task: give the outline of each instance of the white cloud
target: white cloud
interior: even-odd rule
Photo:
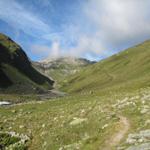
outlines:
[[[61,54],[60,43],[56,41],[52,43],[50,54],[50,57],[57,57],[61,56]]]
[[[62,52],[60,48],[59,42],[55,41],[50,45],[49,43],[50,46],[40,45],[32,45],[30,49],[31,49],[31,53],[34,55],[38,55],[41,56],[42,59],[47,58],[56,58],[62,56],[63,56]]]
[[[98,0],[89,0],[87,4],[85,5],[84,10],[86,15],[89,20],[89,21],[93,22],[93,23],[97,29],[97,34],[104,39],[104,45],[109,44],[113,45],[117,47],[119,43],[120,44],[125,43],[130,40],[142,39],[146,35],[150,35],[150,20],[148,17],[150,14],[149,10],[150,2],[149,0]]]
[[[69,50],[67,54],[75,56],[84,56],[88,55],[92,53],[98,56],[103,56],[105,57],[113,53],[113,50],[119,50],[123,47],[127,47],[147,39],[150,38],[150,10],[149,12],[150,1],[148,0],[92,0],[88,0],[83,4],[82,11],[80,9],[81,17],[79,15],[74,21],[74,23],[66,24],[63,35],[59,36],[59,33],[57,36],[59,43],[59,52],[61,55],[63,50],[65,49]],[[72,47],[68,46],[70,42],[76,43]],[[65,47],[62,47],[62,43],[66,43]],[[62,53],[65,55],[67,53]]]
[[[42,53],[41,55],[52,57],[65,56],[86,56],[92,54],[100,56],[106,56],[111,53],[112,55],[112,50],[119,50],[123,47],[127,47],[142,41],[150,37],[150,10],[149,12],[150,0],[90,0],[84,1],[78,10],[77,14],[72,19],[67,21],[60,25],[62,29],[58,31],[50,28],[50,26],[43,22],[34,12],[30,12],[19,3],[14,0],[0,0],[0,18],[8,23],[25,32],[33,36],[46,40],[50,44],[41,45],[37,43],[33,43],[31,50],[35,53],[39,54]],[[37,0],[44,5],[53,7],[50,0],[44,0],[44,4],[41,0]],[[50,17],[50,22],[54,22],[53,21]]]
[[[47,53],[50,49],[50,47],[43,45],[32,45],[31,48],[32,53],[37,55],[43,53],[44,55],[47,54]]]

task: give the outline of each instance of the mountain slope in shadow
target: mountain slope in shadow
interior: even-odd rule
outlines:
[[[8,37],[6,35],[0,34],[0,89],[4,91],[15,92],[24,92],[24,93],[41,91],[43,90],[52,89],[54,81],[53,81],[47,77],[46,77],[40,73],[32,67],[31,63],[26,54],[22,49],[21,47]]]

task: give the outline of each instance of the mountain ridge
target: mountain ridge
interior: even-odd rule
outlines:
[[[38,62],[32,62],[33,67],[35,68],[42,73],[50,77],[51,77],[57,82],[57,86],[55,87],[60,87],[62,83],[64,83],[67,77],[71,75],[72,75],[77,72],[84,68],[85,67],[93,64],[96,62],[88,60],[84,58],[68,57],[61,57],[59,58],[55,58],[42,61]]]

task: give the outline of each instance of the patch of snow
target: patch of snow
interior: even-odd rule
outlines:
[[[10,105],[12,103],[5,101],[0,101],[0,106],[6,105]]]

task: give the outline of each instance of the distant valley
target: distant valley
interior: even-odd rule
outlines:
[[[66,57],[46,60],[38,62],[31,61],[19,45],[12,40],[7,35],[0,34],[0,122],[0,149],[5,150],[92,150],[149,150],[150,146],[150,59],[150,40],[146,41],[98,62],[93,62],[82,58]]]

